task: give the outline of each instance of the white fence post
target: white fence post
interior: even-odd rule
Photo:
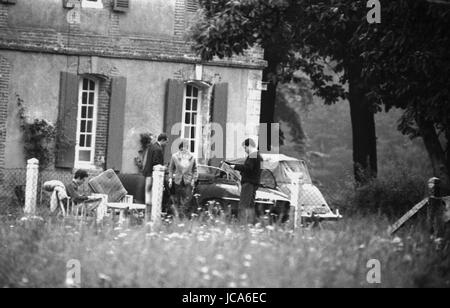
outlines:
[[[34,158],[27,160],[26,184],[25,199],[25,207],[24,211],[25,215],[33,216],[36,214],[37,192],[39,169],[39,161]]]
[[[302,184],[302,174],[300,173],[292,173],[291,192],[291,203],[294,207],[294,229],[297,229],[299,224],[299,219],[301,220],[300,200],[299,196],[300,192],[300,187]]]
[[[160,165],[156,165],[158,166],[154,166],[153,170],[152,181],[153,179],[152,188],[152,199],[151,216],[150,220],[152,227],[158,227],[161,223],[161,217],[163,197],[164,181],[166,167]]]

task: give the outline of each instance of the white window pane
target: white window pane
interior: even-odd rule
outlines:
[[[92,133],[93,122],[91,121],[87,121],[87,127],[86,132],[91,133]]]
[[[85,147],[85,136],[86,135],[82,134],[80,136],[79,146],[81,147]]]
[[[190,111],[191,109],[191,99],[186,99],[186,109],[185,107],[186,111]]]
[[[92,145],[92,135],[86,135],[86,147],[91,147]]]
[[[86,122],[87,121],[83,120],[81,122],[81,130],[82,134],[84,132],[86,132]]]
[[[191,95],[192,97],[192,86],[188,85],[187,88],[186,95],[190,97]]]
[[[90,119],[94,118],[93,117],[93,107],[88,107],[88,116],[86,116]]]
[[[87,150],[83,150],[79,151],[79,161],[86,162],[90,162],[91,160],[91,151]]]
[[[82,104],[87,104],[88,98],[88,94],[87,92],[83,92],[82,95]]]
[[[89,99],[87,103],[91,105],[94,105],[94,93],[90,93],[89,95]]]
[[[197,114],[193,113],[192,116],[192,120],[191,121],[192,125],[196,125],[197,123]]]

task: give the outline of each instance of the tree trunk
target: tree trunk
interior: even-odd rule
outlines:
[[[446,138],[445,149],[446,159],[446,163],[447,169],[450,173],[450,128],[449,128],[447,129],[446,130],[445,136]]]
[[[359,71],[358,69],[354,70],[352,68],[349,72],[350,79],[349,84],[349,99],[351,115],[353,140],[353,155],[355,179],[358,185],[366,183],[369,179],[377,176],[378,169],[377,162],[377,143],[375,123],[375,117],[365,96],[364,88],[360,86],[361,83]]]
[[[276,79],[277,70],[279,62],[272,57],[265,54],[265,60],[268,61],[268,66],[263,72],[263,81],[267,81],[269,82],[267,90],[262,92],[261,97],[261,106],[260,123],[266,124],[264,123],[270,124],[274,122],[275,105],[276,101],[277,89],[277,85],[278,83]],[[271,135],[268,131],[267,138],[267,150],[271,150],[272,141],[271,139]]]
[[[441,179],[441,183],[442,191],[446,194],[450,193],[450,189],[449,170],[447,164],[447,159],[445,151],[443,149],[434,125],[432,122],[428,121],[423,118],[418,116],[416,118],[416,122],[419,128],[420,134],[423,140],[431,162],[434,176]]]

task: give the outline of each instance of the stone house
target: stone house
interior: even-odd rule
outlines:
[[[233,122],[245,128],[233,132],[223,131],[223,157],[243,156],[242,148],[232,145],[245,136],[257,136],[259,121],[262,71],[265,66],[261,50],[250,50],[245,56],[208,62],[203,62],[192,52],[186,35],[188,27],[197,14],[196,0],[0,0],[0,174],[9,169],[25,167],[22,133],[17,120],[17,99],[22,100],[29,120],[44,119],[57,126],[58,133],[55,158],[50,168],[70,172],[78,168],[99,171],[111,168],[121,172],[134,173],[138,171],[134,160],[140,147],[139,137],[141,133],[150,132],[156,134],[166,131],[170,136],[171,144],[167,147],[165,156],[167,162],[173,142],[180,134],[189,139],[191,150],[203,163],[211,162],[213,132],[211,123],[218,123],[223,127]]]

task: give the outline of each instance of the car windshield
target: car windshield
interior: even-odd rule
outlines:
[[[275,178],[273,174],[270,170],[266,169],[262,169],[261,172],[260,186],[265,187],[269,188],[274,189],[278,186],[277,185]]]
[[[223,170],[215,167],[200,165],[198,168],[199,179],[202,180],[209,180],[221,178],[224,179],[228,179],[229,175]]]
[[[309,171],[307,167],[305,162],[301,161],[283,161],[280,165],[280,167],[277,173],[277,181],[281,184],[291,183],[294,174],[301,174],[302,179],[306,183],[312,183]]]

